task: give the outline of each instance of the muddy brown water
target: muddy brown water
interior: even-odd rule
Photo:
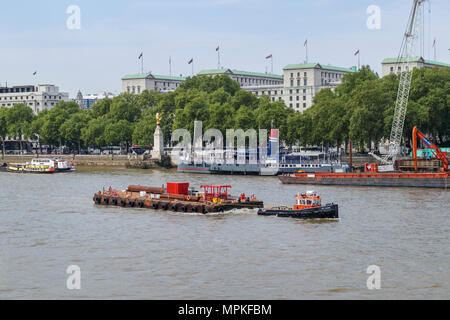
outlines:
[[[47,299],[345,299],[446,299],[450,298],[449,249],[450,192],[443,190],[396,188],[338,187],[282,185],[275,177],[221,176],[181,174],[175,171],[106,169],[84,168],[74,173],[47,175],[0,173],[0,299],[32,298]],[[197,187],[203,184],[230,184],[234,195],[242,193],[254,194],[268,205],[293,205],[297,191],[317,190],[326,202],[339,203],[340,221],[309,221],[257,216],[256,211],[243,210],[222,214],[209,215],[163,212],[146,209],[97,206],[92,201],[93,194],[104,186],[124,189],[130,184],[160,186],[166,182],[188,182]],[[365,272],[371,264],[381,268],[381,290],[368,290],[366,283],[369,275]],[[68,265],[78,265],[81,270],[81,290],[67,290]]]

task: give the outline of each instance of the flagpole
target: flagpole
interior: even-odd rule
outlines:
[[[360,52],[358,52],[358,70],[360,70]]]
[[[171,62],[171,57],[169,57],[169,75],[171,76],[172,75]]]
[[[437,61],[436,48],[436,39],[434,39],[434,60]]]
[[[273,74],[273,56],[272,54],[271,61],[271,74]]]
[[[307,38],[305,42],[306,54],[306,61],[304,62],[308,63],[308,41]]]
[[[217,49],[218,53],[218,69],[221,69],[220,60],[220,46],[218,50]]]
[[[144,57],[142,54],[141,65],[141,74],[144,74],[144,71],[143,73],[144,69]]]

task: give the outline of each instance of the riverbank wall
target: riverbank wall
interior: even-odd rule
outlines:
[[[57,157],[69,162],[74,161],[75,166],[106,167],[140,168],[145,169],[155,168],[159,167],[155,159],[149,159],[143,156],[113,155],[115,156],[107,155],[52,155],[51,157]],[[0,162],[13,163],[24,163],[30,161],[38,156],[34,155],[5,155],[4,159],[0,158]],[[39,158],[43,158],[48,157],[45,155],[40,155]]]

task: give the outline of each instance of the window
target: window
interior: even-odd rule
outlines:
[[[297,110],[299,107],[299,103],[297,103],[296,106]]]
[[[293,72],[292,74],[291,72],[291,78],[295,77],[294,76]]]
[[[301,97],[297,96],[296,95],[296,100],[299,101],[299,98]]]
[[[300,86],[300,80],[297,80],[297,86]]]
[[[303,93],[306,94],[306,89],[303,89]]]
[[[293,97],[291,95],[290,97],[290,101],[293,101]]]
[[[307,79],[304,79],[304,86],[307,86]]]
[[[394,67],[390,67],[390,72],[393,73],[394,71]]]
[[[304,77],[307,77],[307,72],[304,72]]]
[[[303,101],[306,101],[306,96],[303,96]]]
[[[294,80],[290,80],[290,86],[293,87],[294,85]]]
[[[303,108],[306,108],[306,103],[303,103]]]

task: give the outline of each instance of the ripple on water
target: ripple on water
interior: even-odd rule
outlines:
[[[81,169],[73,174],[48,176],[1,174],[0,194],[8,201],[0,202],[0,234],[2,241],[0,252],[0,298],[25,298],[144,299],[234,299],[371,298],[401,299],[406,298],[450,298],[448,234],[450,230],[448,192],[443,190],[309,186],[283,185],[274,177],[219,176],[181,174],[175,171],[105,170]],[[202,184],[231,184],[233,194],[253,193],[270,205],[276,204],[292,205],[298,192],[314,189],[321,194],[325,202],[337,202],[340,207],[340,220],[310,221],[257,216],[256,210],[237,210],[221,214],[189,214],[109,207],[98,207],[92,204],[92,194],[104,186],[124,189],[130,184],[159,186],[167,181],[189,182],[196,187]],[[69,294],[65,286],[67,266],[77,264],[82,270],[82,290],[76,294]],[[382,273],[382,290],[369,291],[366,287],[367,267],[373,264],[380,265]],[[27,201],[22,201],[23,190],[27,190]]]

